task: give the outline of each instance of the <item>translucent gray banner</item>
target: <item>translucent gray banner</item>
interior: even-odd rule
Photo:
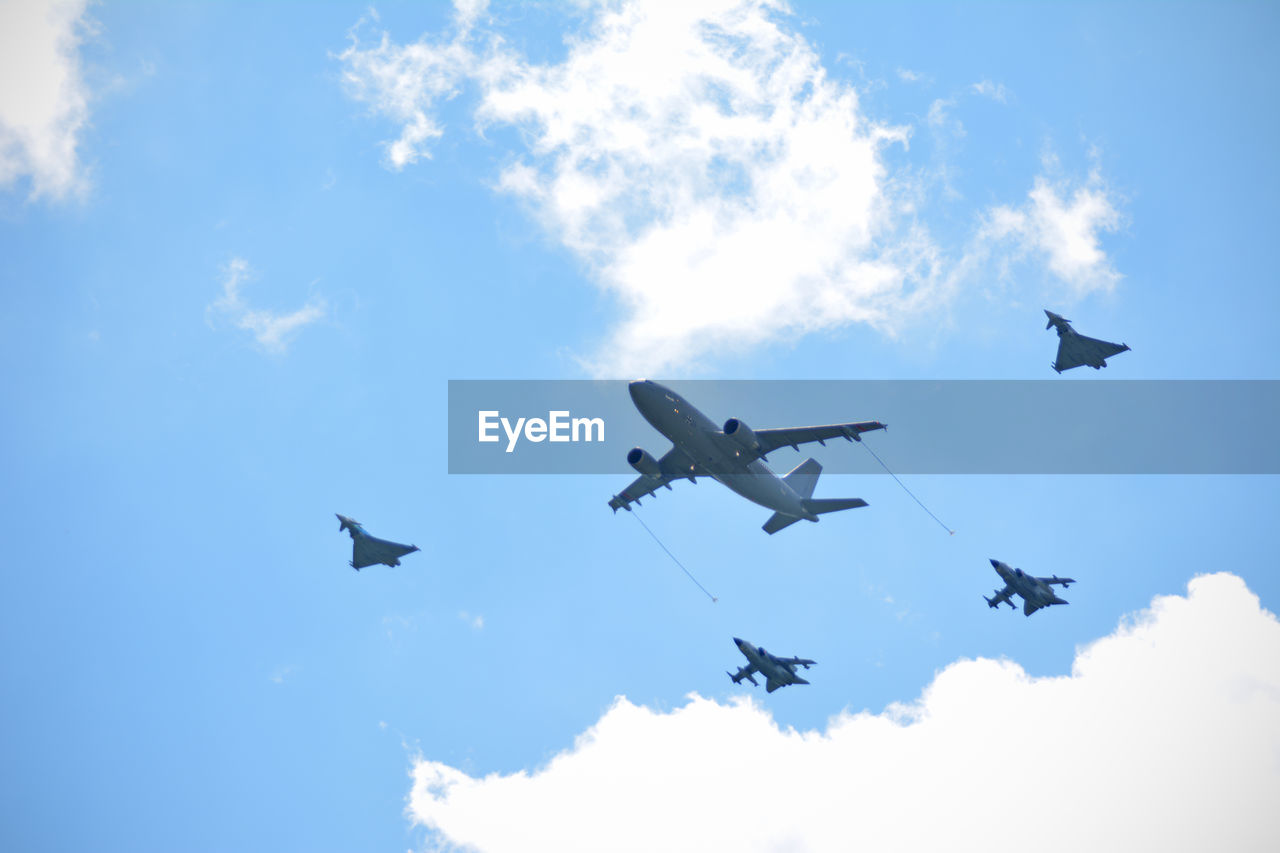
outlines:
[[[877,420],[889,428],[867,434],[864,440],[897,474],[1280,474],[1280,381],[894,381],[697,380],[664,382],[719,425],[735,417],[756,430]],[[545,381],[455,380],[448,382],[449,474],[634,474],[624,457],[632,447],[643,447],[659,458],[672,445],[635,410],[625,381]],[[782,472],[811,455],[830,473],[884,473],[869,453],[855,444],[839,439],[771,452],[768,462]]]

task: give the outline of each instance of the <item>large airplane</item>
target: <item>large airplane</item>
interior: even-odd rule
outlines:
[[[340,532],[348,530],[353,542],[353,558],[348,565],[358,571],[362,568],[377,564],[382,564],[392,567],[400,565],[399,557],[420,550],[416,545],[406,545],[382,539],[369,535],[358,522],[348,517],[335,513],[340,523]]]
[[[993,558],[989,561],[1006,584],[1003,590],[996,590],[993,598],[984,597],[990,608],[996,608],[1002,603],[1007,603],[1011,608],[1017,609],[1010,599],[1014,593],[1024,599],[1024,615],[1029,616],[1038,609],[1052,605],[1064,605],[1070,603],[1056,595],[1052,588],[1052,584],[1060,584],[1065,588],[1076,581],[1070,578],[1063,579],[1056,576],[1040,578],[1026,574],[1020,569],[1015,569]]]
[[[740,668],[736,674],[726,672],[736,685],[745,678],[754,685],[759,686],[751,674],[758,672],[766,678],[766,691],[770,693],[781,687],[793,684],[809,684],[809,682],[795,674],[795,666],[802,666],[806,669],[817,662],[796,657],[780,658],[769,653],[762,647],[757,647],[750,643],[735,637],[733,640],[739,650],[748,659],[748,665]]]
[[[1061,316],[1046,309],[1045,313],[1049,319],[1045,330],[1055,326],[1060,340],[1057,356],[1052,368],[1059,373],[1085,364],[1097,370],[1107,366],[1106,359],[1122,352],[1131,350],[1126,344],[1117,344],[1081,335],[1072,328],[1069,321]]]
[[[676,392],[651,380],[636,380],[629,384],[630,394],[638,411],[656,429],[675,445],[659,460],[638,446],[629,452],[626,461],[642,475],[608,502],[612,510],[625,509],[664,486],[670,490],[672,481],[708,476],[749,500],[775,512],[762,527],[770,535],[802,519],[817,522],[821,514],[868,505],[863,499],[816,499],[812,497],[822,467],[811,457],[780,478],[764,463],[768,453],[782,447],[798,448],[799,444],[835,438],[860,441],[862,432],[885,429],[885,425],[877,421],[754,431],[739,419],[729,418],[722,429]]]

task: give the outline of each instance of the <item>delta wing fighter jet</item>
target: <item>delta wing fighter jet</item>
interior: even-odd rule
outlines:
[[[737,673],[727,673],[735,684],[739,683],[745,678],[754,685],[759,686],[751,674],[758,672],[766,678],[766,691],[770,693],[781,687],[793,684],[809,684],[809,682],[795,674],[795,666],[802,666],[806,669],[817,662],[796,657],[780,658],[769,653],[762,647],[757,647],[750,643],[735,637],[733,640],[739,650],[748,659],[748,665],[740,668]]]
[[[1076,581],[1070,578],[1063,579],[1056,576],[1045,578],[1038,578],[1026,574],[1020,569],[1015,569],[993,558],[989,561],[1007,585],[1001,590],[996,590],[993,598],[984,597],[990,608],[996,608],[1002,603],[1007,603],[1011,608],[1016,609],[1010,600],[1011,596],[1015,594],[1024,599],[1024,615],[1029,616],[1038,609],[1052,605],[1064,605],[1070,603],[1056,595],[1052,588],[1052,584],[1060,584],[1065,588]]]
[[[353,557],[349,564],[357,571],[365,567],[377,564],[382,564],[392,567],[400,565],[399,557],[420,550],[416,545],[406,545],[382,539],[369,535],[357,521],[340,514],[335,514],[340,522],[340,532],[347,529],[353,541]]]
[[[877,421],[754,431],[739,419],[729,418],[722,429],[676,392],[649,379],[630,382],[629,390],[638,411],[656,429],[675,445],[659,460],[638,446],[629,452],[626,461],[642,475],[608,502],[612,510],[624,509],[677,480],[688,479],[696,483],[698,476],[709,476],[750,501],[775,511],[762,528],[771,535],[802,519],[817,522],[822,514],[868,505],[863,499],[816,499],[812,497],[822,466],[811,457],[780,478],[764,463],[768,453],[782,447],[798,448],[800,444],[837,438],[860,442],[862,432],[887,428]]]
[[[1131,349],[1125,344],[1117,344],[1081,335],[1072,328],[1069,320],[1046,309],[1045,313],[1049,319],[1045,330],[1055,326],[1060,342],[1056,359],[1052,367],[1058,373],[1083,365],[1099,369],[1107,366],[1106,359]]]

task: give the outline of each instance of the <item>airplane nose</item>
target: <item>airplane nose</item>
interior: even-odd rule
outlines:
[[[645,379],[638,379],[629,383],[629,392],[633,402],[638,405],[644,400],[652,400],[655,395],[655,382]]]
[[[735,637],[734,636],[733,641],[738,647],[742,647],[743,643],[744,642],[740,639]]]
[[[999,563],[999,561],[998,560],[994,558],[990,558],[990,562],[993,567],[993,568],[998,567]]]

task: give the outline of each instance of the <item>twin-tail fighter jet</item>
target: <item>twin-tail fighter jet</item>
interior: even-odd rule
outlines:
[[[1063,579],[1056,576],[1045,578],[1034,577],[1026,574],[1020,569],[1015,569],[993,558],[989,561],[1007,585],[1001,590],[996,590],[993,598],[984,597],[990,608],[996,608],[1002,603],[1007,603],[1011,608],[1017,609],[1010,599],[1014,593],[1024,599],[1024,615],[1029,616],[1038,609],[1052,605],[1064,605],[1070,603],[1056,595],[1052,588],[1052,584],[1060,584],[1065,588],[1076,581],[1070,578]]]
[[[670,488],[673,481],[709,476],[750,501],[775,511],[762,528],[771,535],[802,519],[817,523],[819,515],[868,505],[863,499],[816,499],[812,497],[822,466],[811,457],[780,478],[764,463],[768,453],[785,446],[797,449],[800,444],[837,438],[860,442],[862,432],[887,428],[877,421],[754,431],[739,419],[729,418],[721,429],[679,394],[649,379],[630,382],[629,390],[637,410],[656,429],[675,445],[659,460],[638,446],[629,452],[626,461],[642,475],[608,502],[612,510],[626,509],[662,487]]]
[[[758,672],[766,678],[766,691],[770,693],[781,687],[793,684],[809,684],[809,682],[795,674],[795,667],[802,666],[806,669],[817,662],[796,657],[780,658],[769,653],[762,647],[756,647],[751,643],[735,637],[733,640],[739,650],[748,659],[748,665],[740,668],[736,674],[726,672],[735,684],[739,683],[745,678],[754,685],[759,686],[751,674]]]
[[[340,532],[347,529],[353,541],[353,557],[349,565],[357,571],[365,567],[378,564],[394,567],[400,565],[399,557],[420,550],[416,545],[406,545],[382,539],[369,535],[357,521],[340,514],[335,514],[340,522]]]
[[[1131,349],[1125,344],[1117,344],[1081,335],[1072,328],[1069,321],[1061,316],[1046,309],[1045,313],[1049,319],[1045,330],[1055,326],[1060,340],[1057,356],[1052,368],[1059,373],[1083,365],[1099,369],[1107,366],[1106,359]]]

